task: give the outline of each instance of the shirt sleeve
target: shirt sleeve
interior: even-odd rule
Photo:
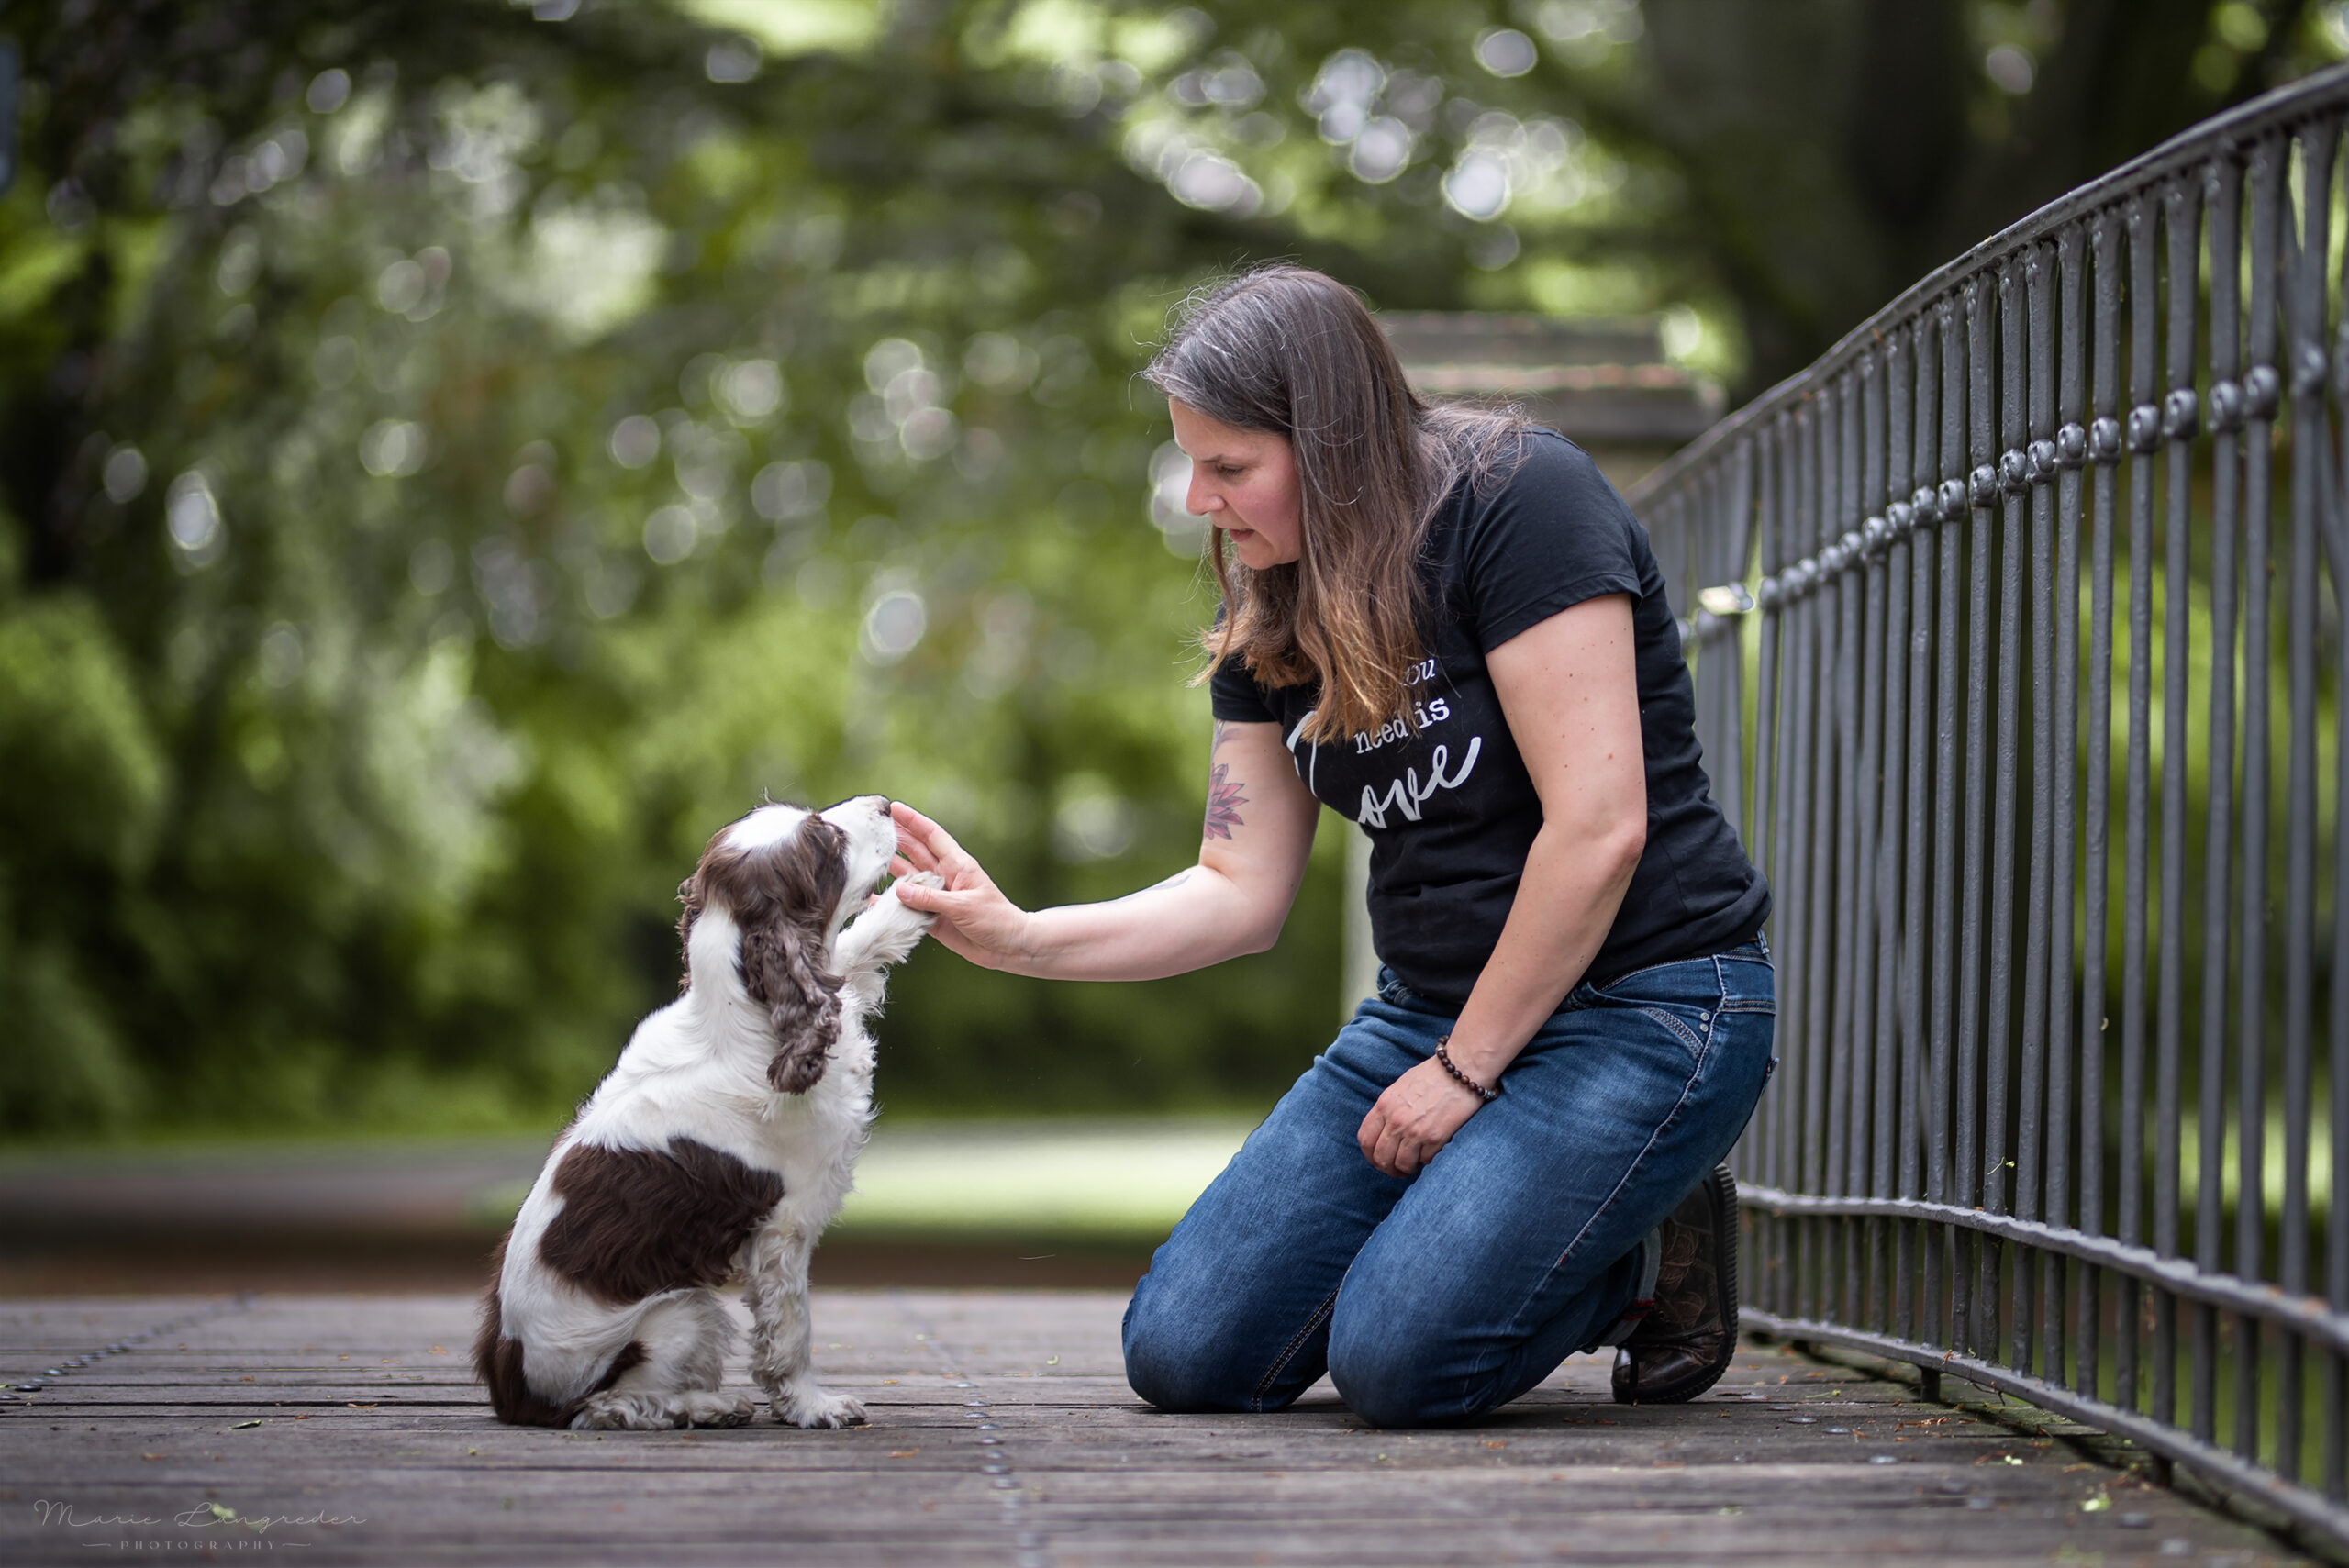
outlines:
[[[1211,712],[1216,719],[1230,722],[1277,723],[1277,718],[1265,703],[1260,687],[1240,660],[1229,660],[1210,676]]]
[[[1638,526],[1622,499],[1586,454],[1563,438],[1543,430],[1529,436],[1513,468],[1486,494],[1473,498],[1464,520],[1465,575],[1478,644],[1486,651],[1576,603],[1617,592],[1638,597],[1642,591],[1635,534]]]

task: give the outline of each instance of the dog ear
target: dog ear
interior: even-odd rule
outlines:
[[[821,1080],[841,1029],[840,976],[827,972],[818,961],[824,934],[796,920],[776,917],[741,931],[741,965],[747,991],[752,999],[767,1008],[778,1048],[767,1069],[768,1081],[779,1092],[802,1095]]]
[[[678,889],[678,901],[683,906],[677,928],[681,951],[680,996],[688,992],[691,983],[691,964],[690,951],[692,931],[702,911],[707,897],[701,868],[697,867],[696,873],[680,883]]]

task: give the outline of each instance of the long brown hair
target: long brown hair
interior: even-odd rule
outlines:
[[[1325,742],[1410,716],[1406,674],[1428,646],[1425,594],[1419,568],[1433,509],[1464,473],[1479,481],[1515,449],[1527,425],[1517,414],[1429,403],[1410,389],[1387,339],[1354,293],[1325,273],[1281,263],[1246,272],[1197,295],[1181,310],[1168,341],[1142,373],[1159,390],[1214,420],[1241,429],[1278,434],[1292,443],[1300,484],[1300,560],[1256,571],[1230,558],[1222,529],[1210,529],[1208,551],[1222,594],[1223,616],[1200,635],[1211,661],[1198,681],[1234,658],[1269,687],[1319,683],[1320,696],[1303,739]]]

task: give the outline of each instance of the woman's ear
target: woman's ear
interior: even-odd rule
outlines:
[[[824,970],[817,960],[823,936],[788,919],[773,919],[741,931],[741,969],[749,995],[766,1008],[777,1040],[777,1051],[768,1065],[768,1080],[778,1092],[796,1095],[809,1091],[822,1078],[841,1028],[839,993],[841,978]]]

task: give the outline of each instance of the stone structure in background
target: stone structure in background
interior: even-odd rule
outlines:
[[[1484,398],[1520,404],[1535,422],[1559,431],[1588,451],[1618,489],[1625,489],[1721,417],[1720,386],[1665,360],[1657,317],[1572,320],[1536,316],[1477,313],[1388,313],[1379,317],[1413,386],[1424,395]],[[1374,990],[1376,967],[1364,903],[1368,879],[1369,840],[1357,828],[1349,840],[1342,1017]]]
[[[1535,316],[1475,313],[1388,313],[1379,317],[1412,384],[1424,395],[1489,398],[1520,404],[1536,422],[1558,430],[1590,452],[1620,490],[1628,486],[1721,416],[1722,397],[1720,385],[1665,360],[1659,318],[1652,317],[1571,320]]]

